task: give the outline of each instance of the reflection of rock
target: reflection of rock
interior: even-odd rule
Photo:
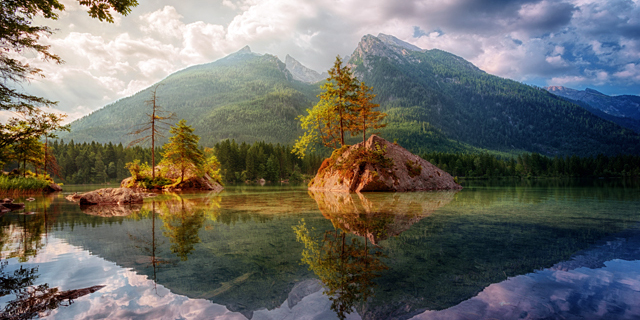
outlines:
[[[104,188],[79,195],[75,194],[67,196],[66,199],[72,201],[77,202],[81,205],[112,204],[121,204],[142,203],[144,198],[156,196],[153,194],[137,192],[131,189],[125,188]]]
[[[89,215],[105,217],[122,217],[127,216],[133,213],[138,211],[142,208],[142,204],[120,205],[116,205],[110,204],[108,205],[81,205],[80,207],[83,212],[84,213]]]
[[[309,190],[318,190],[348,192],[381,191],[447,190],[457,190],[462,189],[449,174],[416,155],[397,145],[389,142],[373,134],[366,142],[354,145],[345,150],[340,156],[334,152],[331,159],[326,159],[309,185]]]
[[[5,198],[5,199],[0,200],[0,212],[5,212],[24,209],[25,206],[24,203],[14,203],[14,199],[9,198]]]
[[[359,193],[354,194],[337,192],[331,192],[309,191],[310,195],[316,200],[319,209],[326,218],[330,219],[335,226],[354,234],[368,238],[372,243],[376,244],[381,240],[398,235],[408,229],[414,224],[437,209],[452,201],[457,191],[391,193],[370,193],[366,195]]]

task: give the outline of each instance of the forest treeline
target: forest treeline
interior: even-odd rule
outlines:
[[[626,155],[609,156],[601,155],[594,157],[579,157],[575,155],[563,157],[559,156],[551,158],[535,153],[524,153],[512,158],[508,158],[492,155],[488,153],[470,154],[433,152],[422,154],[423,158],[454,176],[475,177],[599,177],[616,177],[631,176],[636,177],[640,176],[640,156]]]
[[[214,153],[221,165],[221,173],[225,182],[240,182],[248,180],[255,180],[263,178],[268,181],[293,180],[302,180],[305,175],[314,175],[323,160],[321,156],[311,154],[302,159],[298,159],[291,151],[292,147],[262,142],[257,142],[252,144],[242,143],[238,144],[234,141],[225,140],[214,145]],[[57,174],[52,174],[57,181],[61,181],[67,184],[83,184],[113,182],[119,182],[123,179],[130,176],[130,172],[124,167],[128,163],[138,159],[142,163],[151,163],[151,148],[145,148],[138,146],[126,148],[121,144],[105,143],[80,143],[56,141],[49,144],[50,153],[55,157],[57,164]],[[157,163],[162,160],[161,148],[156,148],[155,155]]]
[[[423,158],[454,176],[468,177],[605,177],[640,176],[640,157],[629,155],[585,157],[572,156],[551,158],[535,153],[524,153],[512,158],[486,153],[469,154],[463,153],[432,152],[422,154]],[[302,180],[304,176],[313,176],[325,158],[315,153],[300,159],[293,154],[290,146],[260,142],[249,144],[244,142],[238,143],[233,140],[224,140],[214,145],[214,153],[220,163],[222,178],[228,183],[251,181],[263,178],[268,181],[293,180]],[[139,159],[141,163],[151,163],[151,149],[137,146],[126,148],[121,144],[82,143],[66,142],[57,140],[49,143],[50,154],[54,156],[58,165],[55,179],[66,184],[80,184],[118,182],[131,175],[125,167],[126,163]],[[162,160],[161,149],[156,148],[156,159]],[[11,169],[18,166],[14,164],[4,168]]]

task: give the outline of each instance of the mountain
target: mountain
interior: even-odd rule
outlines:
[[[544,90],[488,74],[462,58],[440,50],[420,50],[388,35],[366,35],[361,40],[349,61],[357,77],[374,88],[377,101],[388,114],[389,127],[383,133],[399,137],[411,134],[418,136],[421,127],[433,127],[448,138],[482,148],[505,151],[524,150],[550,155],[563,155],[572,154],[583,155],[627,153],[640,154],[640,136],[613,123],[599,118],[578,105],[566,101]],[[412,141],[408,139],[400,144],[411,146]]]
[[[325,79],[329,76],[325,73],[321,74],[313,70],[306,67],[289,55],[287,55],[285,59],[285,64],[287,69],[292,75],[294,79],[307,83],[315,83]]]
[[[592,89],[588,88],[583,91],[573,89],[560,86],[552,86],[543,88],[571,102],[576,103],[595,115],[601,118],[615,123],[621,126],[632,130],[640,134],[640,117],[638,117],[640,110],[640,97],[631,95],[609,96]]]
[[[385,139],[396,142],[415,153],[439,151],[458,152],[478,152],[486,149],[508,153],[527,151],[550,155],[640,154],[640,135],[601,118],[579,106],[544,90],[488,74],[462,58],[440,50],[423,50],[389,35],[365,35],[347,61],[358,78],[374,88],[376,101],[387,114],[388,127],[378,131]],[[258,55],[246,47],[238,52],[211,63],[190,67],[172,74],[158,83],[158,103],[194,127],[204,146],[210,146],[223,139],[251,142],[256,141],[291,144],[301,133],[297,118],[317,102],[320,83],[312,83],[318,74],[288,56],[285,63],[270,54]],[[122,99],[72,123],[72,132],[61,136],[64,140],[127,143],[135,138],[127,135],[136,125],[142,123],[149,108],[144,102],[150,98],[150,88],[129,97]],[[359,142],[357,137],[347,141],[351,143]]]
[[[543,89],[562,97],[577,101],[581,101],[586,103],[590,106],[605,113],[616,117],[640,120],[640,96],[629,95],[611,96],[601,93],[593,89],[588,88],[582,91],[560,86],[550,86]]]
[[[176,116],[175,123],[180,119],[186,119],[188,124],[193,126],[196,134],[201,136],[201,145],[210,146],[223,139],[235,139],[240,141],[291,142],[300,134],[299,124],[296,118],[315,103],[318,88],[295,80],[284,64],[276,56],[253,54],[248,46],[237,52],[214,62],[190,67],[172,74],[157,84],[157,103],[167,111],[174,112]],[[135,137],[127,134],[137,125],[145,121],[145,113],[149,113],[149,106],[144,102],[151,97],[151,87],[106,106],[72,123],[70,133],[61,135],[62,139],[78,142],[87,141],[125,143],[132,141]]]

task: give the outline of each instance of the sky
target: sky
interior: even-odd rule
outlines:
[[[117,16],[114,24],[92,20],[76,0],[60,0],[67,8],[56,21],[40,19],[35,22],[57,29],[54,35],[41,40],[66,62],[62,65],[44,62],[26,52],[23,58],[44,71],[45,79],[35,79],[23,87],[27,92],[60,102],[55,109],[69,114],[69,120],[76,119],[119,99],[133,94],[183,68],[216,60],[249,45],[253,52],[273,54],[283,60],[288,53],[306,66],[320,72],[328,69],[337,55],[345,56],[351,54],[364,34],[389,34],[424,49],[438,48],[465,58],[488,73],[537,86],[559,85],[578,89],[593,88],[610,95],[629,94],[640,95],[640,0],[613,0],[609,1],[571,0],[562,1],[534,0],[269,0],[137,0],[141,3],[127,17]]]

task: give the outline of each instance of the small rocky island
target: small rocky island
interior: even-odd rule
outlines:
[[[132,176],[121,181],[120,187],[125,188],[147,190],[162,190],[169,191],[192,190],[205,190],[219,192],[224,189],[219,178],[212,177],[208,172],[201,172],[192,168],[187,169],[183,178],[180,170],[176,167],[162,162],[156,169],[158,173],[154,181],[151,177],[151,171],[149,167],[139,171],[132,170]]]
[[[425,160],[398,145],[377,136],[373,134],[367,141],[350,146],[346,146],[335,151],[330,158],[323,162],[317,174],[309,183],[309,190],[348,192],[397,191],[441,190],[459,190],[463,187],[455,182],[452,176]]]

